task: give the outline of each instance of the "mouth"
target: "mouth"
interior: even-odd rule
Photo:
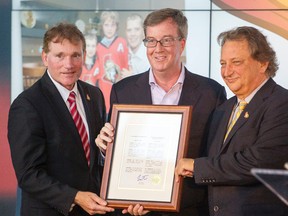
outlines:
[[[167,57],[165,56],[156,56],[153,58],[157,61],[163,61],[167,59]]]
[[[237,78],[225,78],[225,81],[228,83],[233,83],[237,81]]]
[[[64,75],[70,76],[75,74],[77,72],[73,71],[69,71],[71,72],[62,72],[63,76]]]

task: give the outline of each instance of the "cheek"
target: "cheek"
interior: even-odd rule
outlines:
[[[147,48],[146,53],[149,58],[153,53],[153,49],[151,48]]]
[[[221,68],[220,71],[221,77],[224,78],[224,73],[225,69]]]
[[[170,50],[170,53],[173,54],[171,55],[175,57],[171,57],[175,60],[173,61],[179,61],[179,60],[181,57],[182,52],[181,51],[180,46],[179,48]]]
[[[112,26],[111,31],[113,31],[113,33],[116,33],[117,29],[117,27],[113,27]]]
[[[53,68],[55,63],[54,62],[54,61],[49,60],[51,59],[46,59],[46,62],[47,66],[52,67]]]
[[[109,28],[107,27],[103,27],[103,32],[106,33],[108,32]]]
[[[50,68],[52,68],[56,69],[61,67],[61,64],[54,61],[49,60],[51,61],[49,61],[48,59],[48,64]]]
[[[136,36],[141,39],[143,36],[142,37],[142,32],[138,32],[137,31]]]
[[[74,63],[74,66],[78,68],[82,68],[84,61],[84,59],[80,60],[82,61],[76,61],[78,62]],[[93,56],[93,55],[92,54],[92,56]]]

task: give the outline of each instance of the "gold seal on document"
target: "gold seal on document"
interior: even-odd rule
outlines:
[[[152,183],[156,185],[160,184],[161,180],[161,177],[158,175],[154,175],[151,179]]]

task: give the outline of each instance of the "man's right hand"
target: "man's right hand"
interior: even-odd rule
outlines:
[[[108,212],[113,212],[114,210],[115,209],[106,206],[107,204],[107,202],[99,197],[95,193],[89,192],[78,191],[75,197],[74,202],[78,205],[88,213],[91,215],[100,214],[105,214]]]
[[[95,142],[96,144],[103,154],[106,154],[107,145],[112,143],[114,139],[114,127],[109,123],[105,123],[105,124],[102,128],[100,132],[95,140]]]

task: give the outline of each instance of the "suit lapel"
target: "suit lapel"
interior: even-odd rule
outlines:
[[[43,89],[43,93],[49,103],[50,103],[54,113],[56,115],[63,127],[70,131],[69,134],[74,137],[74,140],[77,140],[77,147],[79,151],[73,153],[73,154],[77,153],[80,158],[85,158],[85,160],[78,160],[79,162],[82,161],[86,161],[84,151],[82,146],[82,142],[77,129],[75,125],[74,121],[68,109],[66,104],[61,96],[59,92],[51,80],[46,72],[41,79],[42,89]],[[70,150],[69,146],[65,146],[61,144],[60,145],[62,146],[58,146],[67,154],[64,155],[69,155]]]
[[[95,151],[96,146],[94,144],[94,140],[91,139],[92,136],[93,138],[92,131],[96,130],[95,129],[94,126],[91,121],[92,121],[91,111],[92,113],[91,97],[89,92],[88,89],[79,82],[77,82],[78,88],[79,91],[82,99],[83,106],[85,111],[86,119],[88,126],[89,131],[88,131],[90,139],[89,141],[90,145],[90,163],[91,165],[90,170],[92,169],[92,165],[94,164],[96,156],[96,149]],[[93,111],[97,112],[99,111],[95,110]]]
[[[230,132],[228,137],[227,138],[224,143],[223,143],[225,135],[227,131],[227,128],[229,123],[230,117],[232,113],[234,107],[237,102],[237,99],[236,96],[233,97],[227,101],[227,104],[224,108],[224,113],[222,121],[218,124],[222,127],[218,127],[216,130],[220,131],[218,132],[219,136],[217,136],[218,138],[217,143],[221,143],[221,145],[219,145],[219,151],[222,151],[225,147],[229,141],[231,137],[232,131]]]
[[[248,104],[245,109],[243,111],[233,127],[225,141],[222,146],[221,151],[223,151],[228,143],[229,143],[231,139],[239,128],[247,121],[247,119],[243,117],[247,109]],[[226,127],[221,128],[224,129],[225,129],[223,135],[223,139],[222,139],[224,142],[224,138],[227,131],[227,129],[232,112],[234,107],[237,103],[237,98],[235,97],[233,97],[233,99],[232,103],[229,104],[229,108],[228,109],[226,109],[230,111],[226,112],[225,119],[225,123]]]
[[[196,79],[190,71],[189,73],[185,67],[185,77],[181,94],[178,105],[191,105],[191,104],[195,105],[200,97],[201,96],[201,92],[199,92],[197,88],[199,84]]]
[[[63,124],[66,128],[68,126],[71,131],[71,132],[75,133],[77,132],[78,133],[77,129],[69,111],[59,92],[51,80],[46,72],[42,78],[41,82],[42,82],[43,93],[51,105],[52,109],[59,119]]]
[[[152,103],[152,99],[150,86],[149,81],[149,70],[141,75],[135,84],[135,91],[131,92],[132,95],[133,93],[133,98],[135,102],[135,104],[142,104],[151,105]]]
[[[276,85],[276,83],[270,78],[259,90],[255,95],[248,105],[245,108],[236,122],[234,126],[228,136],[226,140],[223,144],[221,150],[222,151],[223,151],[232,138],[239,129],[244,126],[244,124],[248,121],[250,117],[254,117],[253,116],[257,110],[269,96]],[[235,104],[236,102],[236,96],[235,98]],[[229,116],[228,120],[230,118],[230,114]]]

